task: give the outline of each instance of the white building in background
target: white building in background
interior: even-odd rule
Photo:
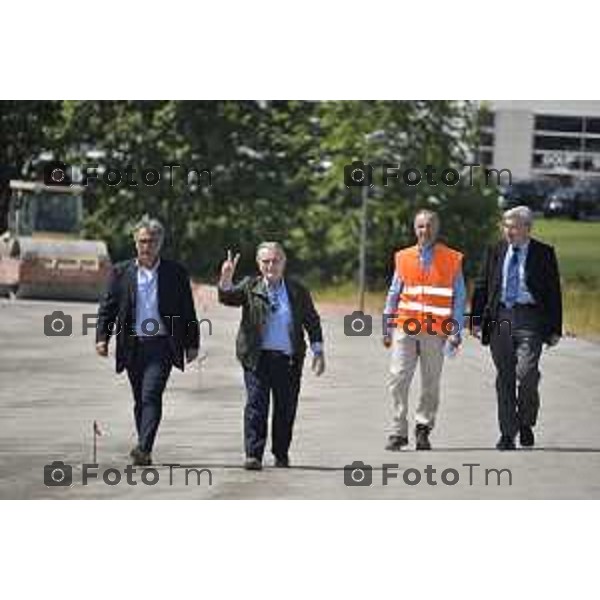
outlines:
[[[600,177],[600,101],[487,101],[481,103],[490,111],[481,128],[479,161],[484,165],[499,169],[510,169],[514,180],[547,178],[560,176],[573,180],[585,178]]]

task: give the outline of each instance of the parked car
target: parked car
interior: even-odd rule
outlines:
[[[528,206],[531,210],[539,212],[543,211],[546,203],[550,196],[557,188],[557,184],[549,180],[523,180],[501,188],[501,195],[499,199],[499,206],[503,211],[521,205]]]
[[[544,206],[544,215],[548,218],[559,216],[567,216],[575,220],[578,220],[589,216],[600,215],[600,182],[582,181],[571,187],[559,189],[549,196]]]
[[[564,188],[560,188],[550,195],[544,206],[544,216],[547,218],[562,216],[570,216],[576,205],[576,192],[574,187],[566,187]]]

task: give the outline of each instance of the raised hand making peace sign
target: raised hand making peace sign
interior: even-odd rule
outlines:
[[[227,287],[231,285],[236,268],[240,258],[240,254],[238,252],[232,260],[232,255],[231,250],[227,250],[227,259],[223,263],[221,267],[221,273],[219,285],[221,287]]]

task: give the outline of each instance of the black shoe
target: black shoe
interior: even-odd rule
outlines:
[[[275,467],[280,468],[289,468],[290,464],[289,457],[285,456],[286,457],[276,457],[275,460]]]
[[[521,447],[533,447],[535,442],[534,434],[530,426],[521,426],[519,432],[519,439]]]
[[[248,457],[245,461],[243,467],[244,465],[244,469],[257,471],[262,469],[262,463],[260,459],[253,457]]]
[[[428,426],[420,424],[416,426],[416,450],[431,450],[431,445],[429,438],[430,429]]]
[[[151,453],[141,451],[138,446],[137,446],[130,451],[130,457],[132,458],[134,466],[151,466],[152,462]]]
[[[385,447],[385,450],[390,451],[400,451],[403,447],[407,446],[409,442],[407,437],[403,436],[396,435],[392,435],[388,437],[388,441]]]
[[[503,451],[506,450],[515,450],[516,448],[514,440],[511,436],[501,436],[496,445],[496,449]]]

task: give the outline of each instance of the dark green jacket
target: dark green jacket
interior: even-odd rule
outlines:
[[[242,307],[242,316],[236,342],[236,354],[243,367],[255,371],[261,349],[262,332],[270,309],[266,286],[262,277],[258,276],[254,278],[247,278],[227,291],[219,289],[218,294],[220,303],[229,306]],[[290,336],[295,360],[302,362],[306,353],[305,330],[308,335],[310,343],[323,343],[322,330],[319,316],[315,308],[309,291],[297,281],[285,278],[284,281],[288,294],[292,316]]]

